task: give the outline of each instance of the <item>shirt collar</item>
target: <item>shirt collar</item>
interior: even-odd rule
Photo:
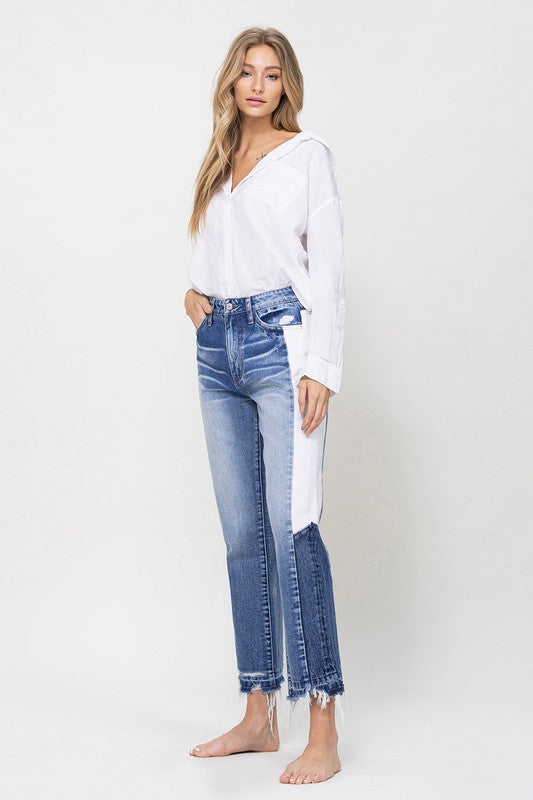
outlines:
[[[231,172],[223,187],[223,191],[226,196],[233,196],[241,187],[246,181],[262,169],[289,152],[302,141],[313,138],[328,146],[325,140],[308,130],[301,131],[290,139],[277,146],[267,153],[238,184],[231,193],[232,176]]]

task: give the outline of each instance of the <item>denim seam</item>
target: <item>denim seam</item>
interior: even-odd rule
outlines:
[[[308,679],[309,677],[308,658],[303,626],[301,606],[301,600],[298,575],[297,572],[296,557],[294,543],[294,537],[291,530],[290,554],[291,553],[293,579],[292,583],[297,599],[296,603],[297,609],[296,611],[298,624],[297,623],[298,643],[298,654],[300,658],[300,649],[303,656],[302,674]]]
[[[318,565],[317,548],[317,539],[313,536],[311,539],[311,549],[313,557],[314,575],[313,585],[315,592],[315,598],[317,606],[320,631],[321,646],[325,665],[332,664],[333,662],[325,618],[324,601],[323,603],[324,593],[324,589],[322,582]],[[309,532],[315,528],[319,536],[318,527],[315,523],[311,523]]]
[[[290,449],[289,461],[290,467],[290,479],[288,482],[288,518],[290,521],[290,550],[292,565],[293,580],[292,583],[295,588],[297,601],[298,633],[299,643],[298,650],[303,654],[303,661],[302,672],[307,680],[309,676],[309,664],[304,633],[301,604],[301,599],[298,576],[294,540],[294,533],[292,525],[292,493],[294,477],[294,432],[291,424]],[[285,362],[286,374],[291,374],[287,346],[283,332],[280,341]],[[294,421],[295,403],[295,393],[291,384],[290,420]]]
[[[332,650],[325,619],[325,614],[323,598],[325,593],[318,566],[319,560],[317,556],[317,537],[311,535],[312,530],[316,530],[318,536],[320,536],[319,526],[316,523],[312,522],[294,534],[294,540],[304,537],[310,537],[309,545],[312,558],[314,572],[313,577],[313,584],[319,624],[320,630],[320,641],[324,664],[326,665],[325,675],[334,675],[336,671],[332,654]],[[331,672],[327,667],[330,665]]]
[[[231,378],[233,386],[239,393],[245,397],[248,397],[247,392],[240,388],[239,383],[242,382],[243,375],[239,376],[236,376],[233,370],[230,358],[230,352],[232,352],[230,345],[229,329],[225,322],[225,314],[223,316],[225,343],[225,354],[228,365],[228,373]],[[239,352],[239,363],[242,374],[243,371],[243,356]],[[239,351],[242,350],[241,344],[241,340],[239,339],[238,347]]]
[[[213,314],[225,317],[234,314],[246,313],[246,301],[249,297],[253,298],[252,305],[252,309],[263,309],[274,303],[279,304],[285,301],[297,306],[301,309],[306,308],[296,295],[291,286],[249,296],[226,298],[216,298],[212,296],[209,297],[213,310]],[[226,309],[226,302],[240,302],[245,301],[243,308]]]
[[[264,496],[261,475],[261,447],[258,414],[257,409],[254,422],[256,441],[256,473],[258,478],[260,515],[261,522],[263,549],[263,561],[262,578],[266,588],[266,592],[268,611],[268,620],[267,655],[269,662],[269,668],[272,674],[274,674],[274,667],[273,644],[270,595],[270,590],[268,576],[268,556],[266,544],[265,518],[264,515]]]
[[[309,680],[303,681],[292,681],[289,685],[291,691],[296,692],[307,691],[305,690],[324,685],[334,689],[336,685],[343,686],[343,679],[341,674],[336,670],[332,674],[326,673],[320,677],[310,677]]]
[[[285,679],[282,672],[278,672],[274,673],[269,673],[268,677],[260,678],[242,678],[240,675],[244,673],[239,673],[239,682],[241,691],[253,690],[252,687],[260,688],[264,691],[273,691],[279,688]],[[267,683],[268,687],[263,688]]]

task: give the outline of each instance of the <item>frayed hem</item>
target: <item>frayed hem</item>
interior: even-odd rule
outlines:
[[[324,690],[311,687],[306,690],[304,694],[294,697],[288,697],[290,704],[290,710],[287,725],[285,730],[288,731],[291,726],[294,711],[299,700],[307,696],[309,706],[312,703],[313,697],[317,697],[317,703],[323,711],[326,707],[328,702],[333,698],[335,702],[335,709],[338,710],[343,726],[344,724],[344,713],[341,702],[341,697],[344,693],[344,691],[331,694]]]
[[[263,689],[258,683],[248,688],[243,688],[241,687],[237,690],[240,697],[251,694],[252,691],[259,690],[267,696],[267,710],[269,727],[272,737],[274,737],[273,722],[274,710],[281,691],[281,686],[273,690]]]

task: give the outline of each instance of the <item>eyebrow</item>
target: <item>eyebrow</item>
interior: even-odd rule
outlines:
[[[273,69],[277,69],[281,70],[281,67],[276,65],[271,65],[273,66],[269,66],[265,67],[266,70]],[[252,65],[248,63],[244,62],[243,66],[247,66],[252,68],[256,68]]]

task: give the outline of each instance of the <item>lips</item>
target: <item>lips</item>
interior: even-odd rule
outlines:
[[[260,99],[262,98],[254,97],[249,97],[248,96],[247,101],[261,102],[265,102],[267,101]]]

